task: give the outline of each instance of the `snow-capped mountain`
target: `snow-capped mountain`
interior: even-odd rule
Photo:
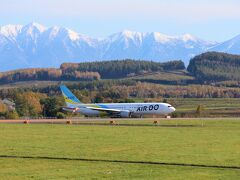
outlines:
[[[187,65],[190,58],[209,49],[217,44],[217,43],[202,40],[187,34],[180,36],[169,36],[157,32],[149,33],[144,33],[129,31],[126,30],[119,33],[114,34],[102,39],[95,39],[75,32],[69,29],[55,26],[50,28],[47,28],[37,23],[32,23],[25,26],[21,25],[9,25],[0,27],[0,71],[12,70],[13,69],[35,67],[59,67],[60,64],[64,62],[79,62],[86,61],[107,60],[124,59],[128,58],[135,59],[152,60],[162,62],[182,59]]]
[[[209,51],[213,51],[222,52],[233,54],[240,54],[240,35],[237,36],[229,40],[219,44],[209,49]]]
[[[123,59],[127,58],[136,59],[152,60],[164,62],[165,61],[180,59],[188,63],[189,59],[195,55],[200,53],[204,51],[208,48],[216,44],[211,42],[210,42],[199,39],[188,34],[181,36],[170,36],[162,34],[158,32],[148,33],[143,33],[128,31],[124,31],[119,33],[114,34],[105,39],[106,44],[104,52],[101,57],[102,60],[106,59]]]

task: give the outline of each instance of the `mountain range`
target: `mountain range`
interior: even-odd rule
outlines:
[[[38,23],[31,23],[27,25],[8,25],[0,27],[0,71],[5,71],[22,68],[45,67],[57,67],[64,62],[79,62],[90,61],[111,60],[122,59],[151,60],[161,62],[165,62],[171,60],[183,60],[184,64],[188,64],[190,59],[196,55],[208,51],[214,51],[225,52],[235,54],[240,54],[240,35],[230,40],[221,43],[208,41],[200,39],[189,34],[185,34],[181,36],[170,36],[158,32],[146,33],[135,32],[126,30],[118,33],[113,34],[105,38],[94,38],[84,35],[78,33],[66,28],[56,26],[48,28]]]

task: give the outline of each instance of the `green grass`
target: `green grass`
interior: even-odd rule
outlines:
[[[190,80],[194,80],[194,77],[193,77],[189,75],[184,71],[165,71],[161,72],[155,72],[141,75],[137,75],[132,77],[128,77],[125,79],[139,80],[143,82],[150,82],[160,84],[183,84],[179,82],[185,82]]]
[[[188,75],[184,72],[180,71],[171,71],[173,72],[169,71],[170,72],[166,71],[162,71],[164,72],[156,72],[147,74],[139,75],[132,77],[134,79],[144,79],[161,80],[173,81],[184,80],[191,80],[195,79],[193,77]]]
[[[123,80],[126,79],[130,79],[139,81],[140,80],[144,82],[153,82],[163,84],[161,83],[165,84],[171,82],[185,81],[195,79],[191,76],[187,75],[185,71],[165,71],[161,72],[156,72],[140,75],[135,75],[137,76],[123,78]],[[42,88],[50,86],[58,86],[60,81],[21,81],[19,82],[10,83],[2,84],[0,85],[0,89],[22,88]],[[61,81],[62,82],[70,84],[74,84],[78,82],[79,81]],[[99,81],[107,81],[110,79],[103,79]]]
[[[240,120],[229,119],[227,120],[204,120],[204,127],[201,126],[202,121],[198,120],[163,121],[159,124],[170,126],[90,126],[70,125],[10,124],[0,124],[0,155],[15,156],[20,158],[0,158],[0,173],[1,179],[21,179],[25,178],[48,179],[80,178],[85,179],[103,178],[122,179],[132,178],[139,179],[211,179],[237,179],[240,175],[240,169],[225,169],[219,168],[178,166],[170,165],[131,164],[112,162],[91,162],[76,160],[62,160],[56,158],[77,158],[103,160],[138,161],[146,161],[168,163],[182,163],[189,164],[231,166],[240,166]],[[36,157],[54,157],[57,159],[22,159],[21,156]],[[151,124],[150,121],[141,121],[141,123]],[[184,127],[180,125],[197,125],[195,126]]]
[[[52,161],[44,160],[32,160],[12,159],[2,160],[0,159],[1,168],[0,172],[2,177],[5,179],[107,179],[105,178],[112,179],[233,179],[239,177],[239,172],[236,170],[212,169],[200,168],[180,167],[172,166],[174,167],[164,166],[149,165],[127,164],[108,163],[94,162],[60,161],[56,160]]]
[[[239,108],[240,110],[240,99],[238,98],[168,98],[170,99],[166,99],[178,108],[178,109],[183,110],[196,110],[197,106],[199,105],[203,105],[205,109],[211,109],[230,108]]]
[[[9,83],[5,84],[1,84],[0,86],[0,90],[4,89],[19,88],[41,88],[51,86],[57,86],[59,83],[59,81],[20,81],[22,82]]]
[[[240,115],[240,102],[239,98],[172,98],[168,99],[168,102],[174,106],[177,110],[176,112],[180,112],[188,114],[196,112],[197,107],[200,105],[203,107],[202,115],[200,116],[211,117],[239,117]]]

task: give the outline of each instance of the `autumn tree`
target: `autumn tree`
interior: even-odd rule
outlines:
[[[12,110],[14,111],[7,111],[5,117],[8,119],[18,119],[19,117],[19,116],[16,110]]]
[[[42,107],[40,103],[40,99],[46,96],[43,95],[38,93],[30,92],[24,92],[26,93],[17,94],[16,97],[15,101],[16,105],[16,109],[19,115],[22,116],[27,116],[34,117],[41,116],[42,111]]]
[[[47,97],[49,98],[41,99],[41,104],[43,107],[43,112],[42,114],[46,117],[56,117],[58,112],[62,111],[61,110],[61,107],[64,105],[62,99],[62,97]]]

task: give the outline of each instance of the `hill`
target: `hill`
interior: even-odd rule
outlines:
[[[39,117],[44,116],[53,117],[57,116],[64,104],[62,96],[59,90],[59,80],[68,86],[81,101],[86,103],[95,102],[158,102],[167,101],[175,106],[179,110],[173,117],[182,117],[187,116],[192,117],[199,116],[196,113],[196,108],[203,105],[204,113],[200,116],[224,116],[231,117],[240,115],[237,102],[240,95],[239,72],[239,56],[232,55],[221,53],[212,52],[200,55],[192,59],[187,72],[182,61],[174,61],[166,63],[160,63],[148,61],[141,61],[127,60],[79,63],[63,63],[59,69],[50,68],[26,69],[0,73],[0,99],[6,98],[16,102],[16,112],[21,117]],[[0,107],[0,117],[8,117],[12,115],[5,112],[4,107]],[[56,105],[53,112],[49,112],[45,111],[52,104]],[[217,103],[219,107],[215,107]],[[216,98],[213,102],[213,98]]]
[[[173,71],[167,71],[157,72],[147,73],[129,77],[127,79],[135,80],[136,81],[152,83],[158,84],[175,85],[184,85],[191,84],[195,82],[195,78],[192,76],[190,76],[186,70],[177,70]]]
[[[86,72],[73,71],[70,73],[64,73],[61,69],[47,68],[34,68],[32,69],[24,69],[0,73],[0,84],[5,84],[17,82],[26,81],[31,81],[35,80],[44,81],[53,81],[70,80],[74,81],[75,80],[84,80],[82,81],[91,80],[96,80],[100,79],[100,76],[98,72],[90,72],[84,71]]]
[[[55,68],[34,68],[11,71],[0,73],[0,84],[6,84],[27,81],[88,81],[104,79],[110,79],[114,80],[119,79],[125,79],[158,84],[177,85],[203,84],[209,84],[214,82],[216,86],[239,87],[240,73],[240,56],[225,53],[213,52],[207,52],[192,58],[186,71],[184,64],[181,60],[162,63],[152,61],[134,60],[129,59],[123,60],[99,61],[93,62],[71,63],[63,63],[59,69]]]
[[[240,80],[240,56],[238,55],[233,55],[225,53],[212,52],[208,52],[197,56],[190,60],[190,63],[187,69],[199,82],[210,82],[225,81],[229,80],[233,81],[236,80]]]
[[[118,61],[104,61],[100,62],[78,63],[65,63],[61,65],[60,69],[52,68],[39,68],[25,69],[6,72],[0,74],[0,84],[4,84],[17,82],[22,81],[80,81],[99,80],[100,78],[107,79],[114,79],[121,78],[154,72],[182,70],[185,69],[184,63],[181,61],[172,61],[165,63],[161,63],[149,61],[120,60]]]
[[[98,72],[104,80],[105,79],[113,79],[126,77],[153,72],[176,70],[184,70],[185,68],[184,63],[181,61],[172,61],[164,63],[155,62],[151,61],[144,61],[124,60],[117,60],[113,61],[105,61],[97,62],[75,63],[66,63],[62,64],[60,68],[62,69],[64,73],[70,73],[73,71],[78,71],[82,72],[86,71],[93,72]]]

